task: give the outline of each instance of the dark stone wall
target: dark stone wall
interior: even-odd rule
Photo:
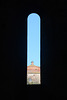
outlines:
[[[66,93],[64,89],[64,77],[66,74],[66,70],[64,74],[64,72],[63,68],[65,68],[65,66],[63,58],[65,57],[66,53],[65,48],[66,48],[64,40],[65,41],[66,41],[65,37],[64,28],[65,28],[63,24],[64,24],[64,20],[66,17],[66,15],[64,16],[63,3],[62,1],[58,1],[56,4],[56,2],[51,0],[52,1],[45,1],[45,4],[44,1],[32,2],[34,1],[12,1],[2,2],[1,9],[1,27],[3,38],[3,46],[2,55],[1,60],[2,58],[1,64],[2,62],[1,72],[0,89],[1,87],[2,98],[7,98],[8,100],[12,100],[19,99],[24,97],[35,99],[36,96],[36,99],[42,98],[40,99],[46,99],[50,98],[53,100],[57,99],[58,100],[61,98],[66,98]],[[28,86],[26,85],[27,61],[27,16],[33,12],[37,13],[40,15],[41,19],[41,79],[42,83],[41,86],[37,85],[38,86]],[[25,95],[27,96],[24,96]]]

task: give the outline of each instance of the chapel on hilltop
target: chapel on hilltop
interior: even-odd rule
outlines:
[[[34,73],[39,74],[40,72],[40,67],[33,64],[35,63],[32,61],[31,60],[31,65],[27,66],[27,73],[32,74]]]

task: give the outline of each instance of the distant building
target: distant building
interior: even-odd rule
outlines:
[[[27,73],[40,73],[40,67],[39,67],[33,64],[35,63],[32,61],[31,60],[31,65],[27,66]]]

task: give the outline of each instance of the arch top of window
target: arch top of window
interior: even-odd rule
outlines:
[[[38,13],[34,12],[36,13],[29,13],[27,16],[27,20],[29,16],[34,15],[38,16],[40,19],[41,17]]]

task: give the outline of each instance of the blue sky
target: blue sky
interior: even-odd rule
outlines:
[[[40,66],[40,16],[39,15],[35,13],[32,13],[28,16],[27,21],[27,65],[28,67],[31,63],[31,61],[34,61],[34,65],[39,66]]]

